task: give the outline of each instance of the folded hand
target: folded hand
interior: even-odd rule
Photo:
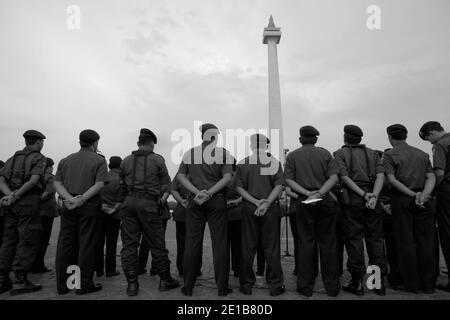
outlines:
[[[207,190],[201,190],[195,197],[193,201],[199,205],[201,205],[210,199],[211,196],[210,195]]]

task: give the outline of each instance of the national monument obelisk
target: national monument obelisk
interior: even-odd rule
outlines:
[[[268,44],[268,67],[269,101],[269,137],[271,140],[271,153],[275,156],[283,163],[285,158],[284,149],[284,145],[283,128],[281,106],[281,101],[279,77],[277,47],[280,41],[281,35],[281,29],[275,26],[272,15],[270,16],[269,25],[264,29],[263,38],[263,44]],[[278,130],[278,140],[277,135],[271,134],[274,129]],[[274,150],[275,147],[279,150]]]

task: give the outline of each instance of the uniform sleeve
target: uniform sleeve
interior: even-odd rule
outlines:
[[[59,163],[57,169],[54,179],[54,181],[57,181],[62,182],[64,177],[64,165],[65,159],[62,159]]]
[[[164,159],[163,158],[161,164],[160,162],[159,173],[159,181],[160,185],[168,185],[171,183],[171,179],[168,173],[167,167],[166,167]]]
[[[187,151],[184,155],[181,162],[177,173],[183,174],[186,175],[189,173],[189,168],[187,164],[188,163],[187,160],[190,155],[190,152],[192,151]]]
[[[329,156],[327,164],[327,173],[328,177],[331,177],[333,175],[337,175],[339,172],[338,166],[336,161],[329,152],[328,154]]]
[[[288,154],[286,158],[285,165],[284,178],[287,179],[295,180],[295,176],[293,159],[292,154]]]
[[[395,175],[395,164],[393,159],[391,155],[386,153],[385,153],[383,157],[383,163],[385,170],[386,174],[391,174]]]
[[[283,170],[281,165],[282,164],[278,162],[278,169],[276,174],[272,177],[273,181],[273,185],[276,186],[283,185],[285,184],[285,180],[283,174]]]
[[[438,143],[439,144],[434,145],[433,150],[433,163],[434,169],[438,169],[445,170],[445,169],[447,165],[447,157],[445,149],[443,145]]]
[[[434,172],[430,159],[429,155],[427,153],[426,158],[426,172],[428,173],[432,173]]]
[[[56,191],[53,185],[54,177],[52,176],[50,176],[46,183],[45,192],[53,194],[57,193],[56,192]]]
[[[105,160],[103,158],[102,161],[98,168],[96,175],[95,182],[106,182],[108,177],[107,165]]]
[[[46,160],[44,156],[42,155],[38,155],[40,156],[37,156],[32,159],[31,166],[30,175],[38,175],[42,177],[44,174],[46,166]]]
[[[345,155],[342,149],[340,150],[339,150],[335,153],[335,157],[334,158],[340,174],[342,175],[340,176],[349,176],[348,170],[345,159]]]
[[[374,152],[375,170],[376,174],[385,173],[385,169],[382,161],[381,160],[380,156],[375,152]]]
[[[12,172],[12,158],[11,158],[7,160],[4,167],[1,169],[0,170],[0,176],[2,176],[6,179],[4,180],[9,180],[10,177]]]

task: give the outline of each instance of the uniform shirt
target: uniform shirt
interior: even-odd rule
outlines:
[[[275,186],[282,185],[284,184],[283,171],[280,162],[268,154],[269,163],[261,163],[267,161],[261,161],[259,155],[253,155],[244,159],[237,165],[236,180],[236,186],[242,187],[245,190],[251,195],[257,199],[267,199]],[[269,171],[268,167],[274,167],[276,171],[274,174],[264,174],[264,169]]]
[[[31,146],[27,146],[21,151],[16,152],[15,155],[7,160],[4,167],[0,171],[0,176],[4,177],[9,187],[13,189],[18,189],[31,178],[32,175],[38,175],[43,178],[46,165],[46,159],[41,153],[32,150]],[[38,188],[42,189],[43,187],[40,181],[37,186]]]
[[[200,190],[207,190],[214,186],[226,173],[232,173],[233,169],[232,167],[233,161],[228,151],[223,148],[209,146],[205,143],[204,143],[187,151],[184,156],[179,168],[178,173],[184,174],[189,176],[188,178],[195,187]],[[208,155],[211,154],[213,158],[209,159],[204,157],[204,151],[207,146],[208,148],[205,153]]]
[[[445,133],[443,137],[436,142],[433,147],[433,165],[435,170],[438,169],[444,170],[444,179],[450,179],[450,133]]]
[[[138,150],[133,152],[122,161],[119,173],[121,181],[126,186],[128,190],[146,192],[149,194],[159,197],[165,192],[171,181],[165,162],[164,158],[160,155],[153,152],[141,150]],[[133,182],[133,167],[135,172]]]
[[[374,182],[369,178],[369,174],[373,178],[380,173],[384,173],[385,171],[383,164],[378,154],[371,149],[364,146],[364,145],[351,146],[345,146],[335,152],[334,157],[338,166],[341,176],[347,176],[359,186],[367,186]],[[368,158],[369,168],[367,167],[366,152]],[[352,171],[350,173],[350,163],[352,167]]]
[[[422,151],[403,142],[397,145],[390,150],[384,153],[383,162],[387,174],[393,174],[399,182],[403,183],[407,187],[412,190],[422,190],[425,185],[426,177],[427,173],[432,173],[433,171],[429,157],[429,155]]]
[[[58,212],[56,200],[55,196],[56,192],[53,185],[54,178],[53,174],[47,173],[49,174],[45,174],[45,188],[44,192],[48,193],[48,195],[45,199],[41,201],[41,205],[39,211],[40,216],[45,216],[56,217],[58,216]]]
[[[102,202],[112,208],[119,202],[118,199],[119,192],[120,186],[120,182],[119,169],[112,169],[108,172],[107,177],[105,182],[105,186],[102,188],[101,193]]]
[[[337,165],[330,152],[323,148],[312,145],[303,145],[303,146],[289,153],[286,158],[285,171],[285,178],[290,179],[298,183],[299,185],[308,190],[319,190],[322,186],[329,178],[329,177],[338,173]]]
[[[60,181],[71,195],[81,195],[91,188],[96,182],[105,182],[107,178],[107,165],[105,159],[90,149],[81,148],[79,152],[70,155],[60,161],[55,177],[55,181]]]

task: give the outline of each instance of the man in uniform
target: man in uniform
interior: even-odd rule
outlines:
[[[450,133],[446,132],[439,122],[431,121],[424,124],[420,130],[419,136],[424,140],[428,140],[433,146],[433,165],[437,181],[436,182],[436,211],[440,242],[445,261],[448,269],[450,265]],[[450,292],[450,280],[446,285],[438,284],[437,288],[445,291]]]
[[[435,222],[431,195],[435,184],[435,176],[432,169],[429,157],[426,153],[406,143],[407,128],[400,124],[394,124],[387,128],[388,139],[393,148],[385,153],[383,159],[387,177],[391,185],[391,205],[394,235],[396,244],[400,274],[407,291],[418,294],[420,290],[426,293],[433,293],[436,279],[435,258]]]
[[[38,212],[43,185],[42,181],[46,164],[44,156],[40,153],[43,147],[45,136],[39,132],[32,129],[24,133],[26,147],[22,150],[15,153],[13,157],[7,160],[6,165],[0,170],[0,192],[5,195],[0,201],[4,214],[4,231],[3,242],[0,252],[0,293],[8,291],[12,288],[9,294],[14,295],[42,290],[42,286],[31,283],[26,277],[31,268],[37,253],[41,230],[42,232],[41,220]],[[9,276],[11,270],[15,272],[15,279],[12,285]]]
[[[93,277],[96,265],[96,259],[98,247],[101,216],[101,201],[100,192],[107,178],[107,165],[105,159],[97,153],[100,135],[92,129],[82,131],[79,135],[80,150],[66,157],[59,162],[54,181],[55,190],[64,201],[64,208],[61,215],[61,222],[55,261],[56,266],[57,294],[67,294],[69,290],[66,283],[68,277],[67,269],[73,262],[74,253],[78,252],[77,263],[81,272],[81,288],[76,289],[76,294],[81,295],[98,291],[102,289],[101,284],[94,284]]]
[[[383,223],[383,233],[385,242],[386,258],[387,263],[389,267],[389,272],[387,278],[389,285],[393,288],[397,288],[402,286],[401,276],[399,271],[397,253],[397,249],[395,243],[392,219],[392,214],[390,196],[390,185],[385,173],[385,177],[383,187],[378,199],[381,207],[383,211],[382,217]],[[381,159],[383,159],[384,152],[387,152],[390,148],[383,151],[377,151]]]
[[[338,181],[338,168],[330,152],[322,148],[315,146],[320,131],[311,126],[305,126],[300,129],[300,139],[301,147],[289,153],[286,158],[285,173],[286,182],[293,192],[298,193],[297,206],[298,249],[299,253],[297,263],[298,269],[297,292],[307,297],[312,296],[317,270],[317,246],[319,247],[322,278],[328,296],[337,296],[340,291],[340,282],[336,238],[337,204],[328,193]],[[308,204],[302,202],[319,201]]]
[[[170,276],[170,262],[165,244],[163,223],[158,204],[161,197],[167,190],[171,182],[167,170],[164,159],[161,155],[154,153],[154,146],[157,142],[157,136],[150,130],[145,128],[140,130],[138,141],[138,149],[124,159],[120,168],[120,173],[122,196],[126,196],[122,208],[122,230],[121,235],[123,246],[121,254],[122,260],[122,266],[128,283],[127,290],[127,296],[136,296],[139,290],[138,275],[139,268],[138,251],[141,235],[150,248],[160,278],[159,291],[165,291],[177,288],[180,284]]]
[[[106,278],[117,276],[121,273],[116,270],[116,258],[117,244],[120,227],[120,209],[121,203],[118,199],[119,195],[120,183],[119,170],[122,160],[119,156],[112,156],[109,160],[109,170],[105,184],[105,185],[101,191],[102,207],[102,216],[100,226],[99,245],[98,250],[96,270],[97,276],[101,276],[105,270],[106,272]]]
[[[164,231],[164,236],[166,231],[168,222],[171,217],[171,215],[167,200],[170,194],[169,190],[166,190],[158,202],[159,206],[160,214],[162,219]],[[138,256],[139,258],[139,275],[147,273],[146,265],[147,266],[149,255],[149,251],[150,251],[149,247],[145,241],[143,236],[140,243]],[[155,261],[152,257],[150,272],[149,272],[151,276],[158,275],[158,269],[156,265]]]
[[[359,296],[364,294],[363,277],[366,273],[364,246],[365,241],[370,265],[377,265],[381,271],[381,287],[373,290],[379,295],[385,295],[385,290],[383,278],[387,273],[382,223],[382,210],[378,202],[378,197],[382,189],[384,180],[384,169],[382,161],[376,152],[360,143],[364,132],[357,125],[345,125],[344,130],[344,146],[335,152],[334,156],[339,169],[344,186],[348,190],[350,203],[343,208],[345,216],[345,244],[348,256],[347,268],[353,278],[347,286],[343,286],[343,290]]]
[[[39,211],[41,218],[42,227],[43,229],[40,241],[39,249],[31,270],[34,273],[45,273],[51,271],[50,269],[45,266],[44,261],[51,235],[54,218],[58,216],[58,212],[55,194],[56,192],[53,185],[54,179],[53,171],[54,161],[50,158],[46,158],[46,166],[44,178],[44,191],[41,197],[41,203]]]
[[[278,198],[283,189],[284,180],[281,164],[266,151],[267,147],[270,142],[268,138],[261,134],[255,134],[250,137],[250,147],[253,154],[238,163],[236,177],[236,189],[243,198],[242,221],[242,245],[241,268],[239,273],[240,283],[240,291],[246,295],[250,295],[256,280],[253,269],[254,261],[258,243],[258,238],[261,238],[267,267],[267,273],[266,277],[271,296],[278,296],[285,292],[282,268],[280,258],[280,205]]]
[[[231,180],[233,160],[226,149],[216,147],[219,130],[214,124],[204,124],[200,127],[203,143],[187,151],[184,156],[178,171],[177,178],[183,187],[190,192],[189,203],[186,213],[186,244],[184,262],[184,286],[181,292],[187,296],[191,296],[198,270],[198,265],[202,251],[204,230],[206,221],[208,221],[211,235],[215,276],[219,296],[225,296],[233,291],[228,287],[229,277],[229,259],[227,238],[228,232],[227,224],[225,188]]]

